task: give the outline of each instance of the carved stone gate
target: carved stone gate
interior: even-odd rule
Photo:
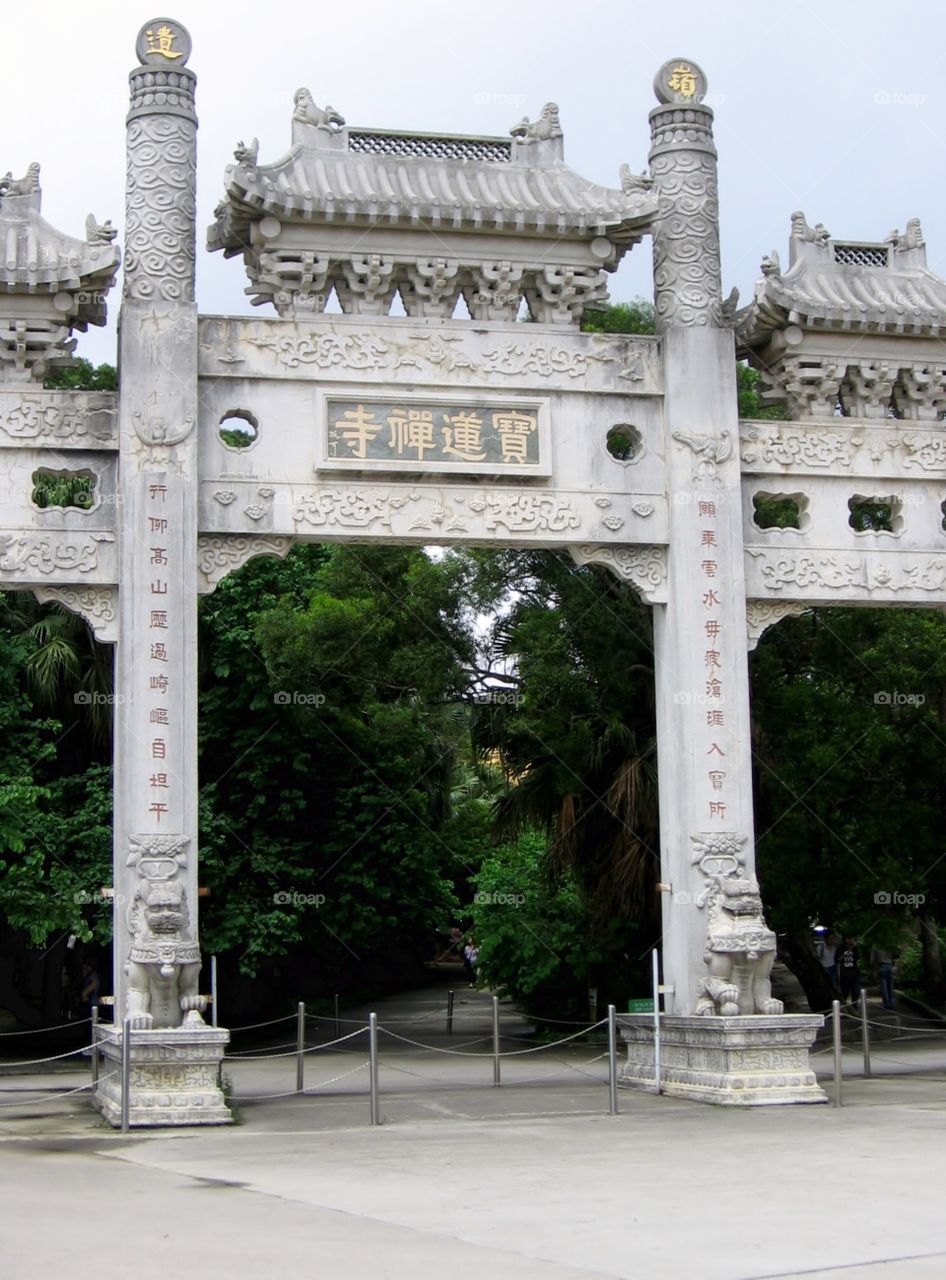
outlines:
[[[298,540],[537,546],[568,549],[577,562],[607,565],[654,607],[662,861],[665,1091],[720,1102],[753,1103],[821,1100],[806,1054],[821,1017],[784,1016],[767,982],[775,950],[754,879],[747,652],[767,625],[814,604],[942,605],[946,599],[946,536],[943,532],[946,284],[928,271],[918,222],[874,245],[840,242],[793,214],[789,270],[771,254],[749,308],[721,298],[715,153],[704,73],[689,60],[672,59],[656,75],[648,176],[622,166],[615,189],[589,184],[566,166],[558,110],[552,103],[502,139],[355,128],[302,88],[294,95],[289,152],[261,165],[255,140],[237,147],[207,246],[243,258],[253,301],[276,311],[258,318],[199,316],[194,299],[196,118],[188,32],[161,18],[140,31],[127,125],[127,183],[119,394],[43,391],[43,373],[71,351],[70,332],[105,321],[105,296],[120,262],[113,228],[89,218],[84,241],[60,234],[41,219],[39,169],[0,184],[0,468],[0,587],[28,590],[83,614],[99,639],[117,643],[115,737],[115,1020],[131,1019],[132,1125],[226,1122],[215,1073],[228,1033],[205,1025],[197,980],[196,598],[256,554],[283,554]],[[656,338],[580,333],[582,310],[606,297],[606,276],[646,233],[653,238]],[[761,370],[770,400],[787,405],[792,421],[738,422],[734,361],[736,348]],[[87,475],[95,499],[89,509],[39,507],[30,499],[37,473]],[[650,1019],[626,1019],[626,1084],[654,1077]],[[859,533],[851,516],[858,503],[884,501],[890,528]],[[790,503],[797,528],[759,528],[758,501]],[[99,1105],[116,1122],[118,1094],[103,1091]],[[103,1030],[104,1052],[119,1054],[121,1034]]]

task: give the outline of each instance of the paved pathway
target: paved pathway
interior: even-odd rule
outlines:
[[[497,1280],[592,1280],[605,1276],[648,1280],[918,1280],[946,1276],[946,1223],[941,1203],[946,1174],[946,1040],[886,1044],[877,1053],[895,1073],[846,1081],[845,1106],[729,1110],[621,1090],[619,1117],[609,1117],[603,1045],[579,1043],[503,1060],[503,1088],[492,1087],[492,1059],[437,1054],[382,1036],[382,1127],[369,1128],[364,1046],[311,1052],[306,1059],[306,1096],[269,1097],[295,1088],[294,1058],[234,1059],[227,1068],[241,1102],[241,1125],[226,1129],[115,1134],[90,1113],[84,1097],[37,1092],[38,1086],[63,1090],[82,1084],[88,1066],[60,1068],[41,1078],[0,1078],[0,1254],[5,1274],[40,1280],[57,1274],[110,1280],[133,1272],[138,1280],[219,1276],[239,1280],[322,1276],[401,1280],[464,1272]],[[491,1001],[458,987],[453,1036],[446,1037],[443,989],[413,993],[378,1005],[380,1021],[407,1039],[475,1054],[490,1048]],[[504,1050],[531,1047],[522,1022],[504,1010]],[[857,1070],[860,1055],[852,1047],[845,1052],[846,1070]]]

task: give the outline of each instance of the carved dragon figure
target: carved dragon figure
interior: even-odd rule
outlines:
[[[294,95],[294,109],[292,120],[307,123],[334,133],[345,125],[345,119],[329,104],[324,109],[317,106],[310,91],[305,88],[299,88]]]
[[[238,143],[233,153],[234,157],[238,163],[243,164],[248,167],[255,167],[257,163],[259,143],[258,138],[253,137],[249,145],[245,144],[242,140]]]
[[[734,874],[712,878],[707,898],[708,914],[706,947],[704,961],[709,971],[702,981],[703,994],[696,1003],[695,1014],[703,1016],[730,1016],[760,1014],[782,1014],[784,1005],[772,996],[770,976],[775,957],[776,941],[774,933],[766,926],[758,883],[753,879]]]
[[[619,168],[619,176],[623,193],[627,195],[646,192],[652,189],[654,184],[654,179],[646,173],[637,174],[632,172],[629,164],[623,162]]]
[[[100,225],[93,214],[89,213],[86,220],[86,242],[90,244],[108,244],[116,239],[118,232],[109,219]]]
[[[546,103],[537,120],[532,122],[525,116],[510,129],[511,136],[527,143],[545,141],[563,136],[563,131],[560,124],[558,105],[554,103]]]

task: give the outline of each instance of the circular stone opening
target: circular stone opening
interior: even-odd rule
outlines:
[[[639,457],[643,449],[643,438],[641,433],[633,424],[621,423],[609,428],[606,438],[606,446],[609,453],[614,459],[623,463],[633,462]]]
[[[250,446],[257,440],[259,433],[259,426],[258,421],[253,414],[246,410],[238,409],[226,412],[220,420],[218,431],[219,437],[224,444],[232,448],[242,449]]]

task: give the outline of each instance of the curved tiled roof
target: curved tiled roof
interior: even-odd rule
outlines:
[[[119,250],[113,243],[80,241],[55,229],[40,216],[40,193],[38,189],[27,195],[0,195],[0,292],[20,294],[54,294],[61,292],[88,290],[88,300],[80,300],[78,313],[71,323],[75,328],[89,323],[102,324],[105,318],[104,294],[111,284],[121,259]]]
[[[463,147],[430,149],[434,154],[423,154],[423,148],[349,149],[347,135],[345,149],[319,149],[298,145],[276,164],[260,166],[244,162],[228,167],[225,175],[226,201],[210,234],[210,247],[238,253],[244,246],[248,223],[268,214],[289,221],[381,222],[405,227],[420,222],[472,230],[604,236],[615,243],[638,238],[654,216],[657,203],[647,191],[624,192],[586,181],[560,161],[546,164],[519,163],[512,147],[509,159],[486,159],[462,154]],[[483,154],[497,155],[511,144],[506,139],[466,139]],[[351,131],[352,142],[363,136]]]
[[[768,260],[768,272],[758,283],[753,302],[737,315],[737,336],[743,347],[750,348],[766,342],[772,332],[793,323],[809,329],[835,329],[937,335],[946,330],[946,282],[926,267],[922,238],[906,246],[894,238],[882,243],[862,244],[829,239],[824,232],[816,242],[792,240],[792,265],[784,275],[779,274],[776,259]]]

